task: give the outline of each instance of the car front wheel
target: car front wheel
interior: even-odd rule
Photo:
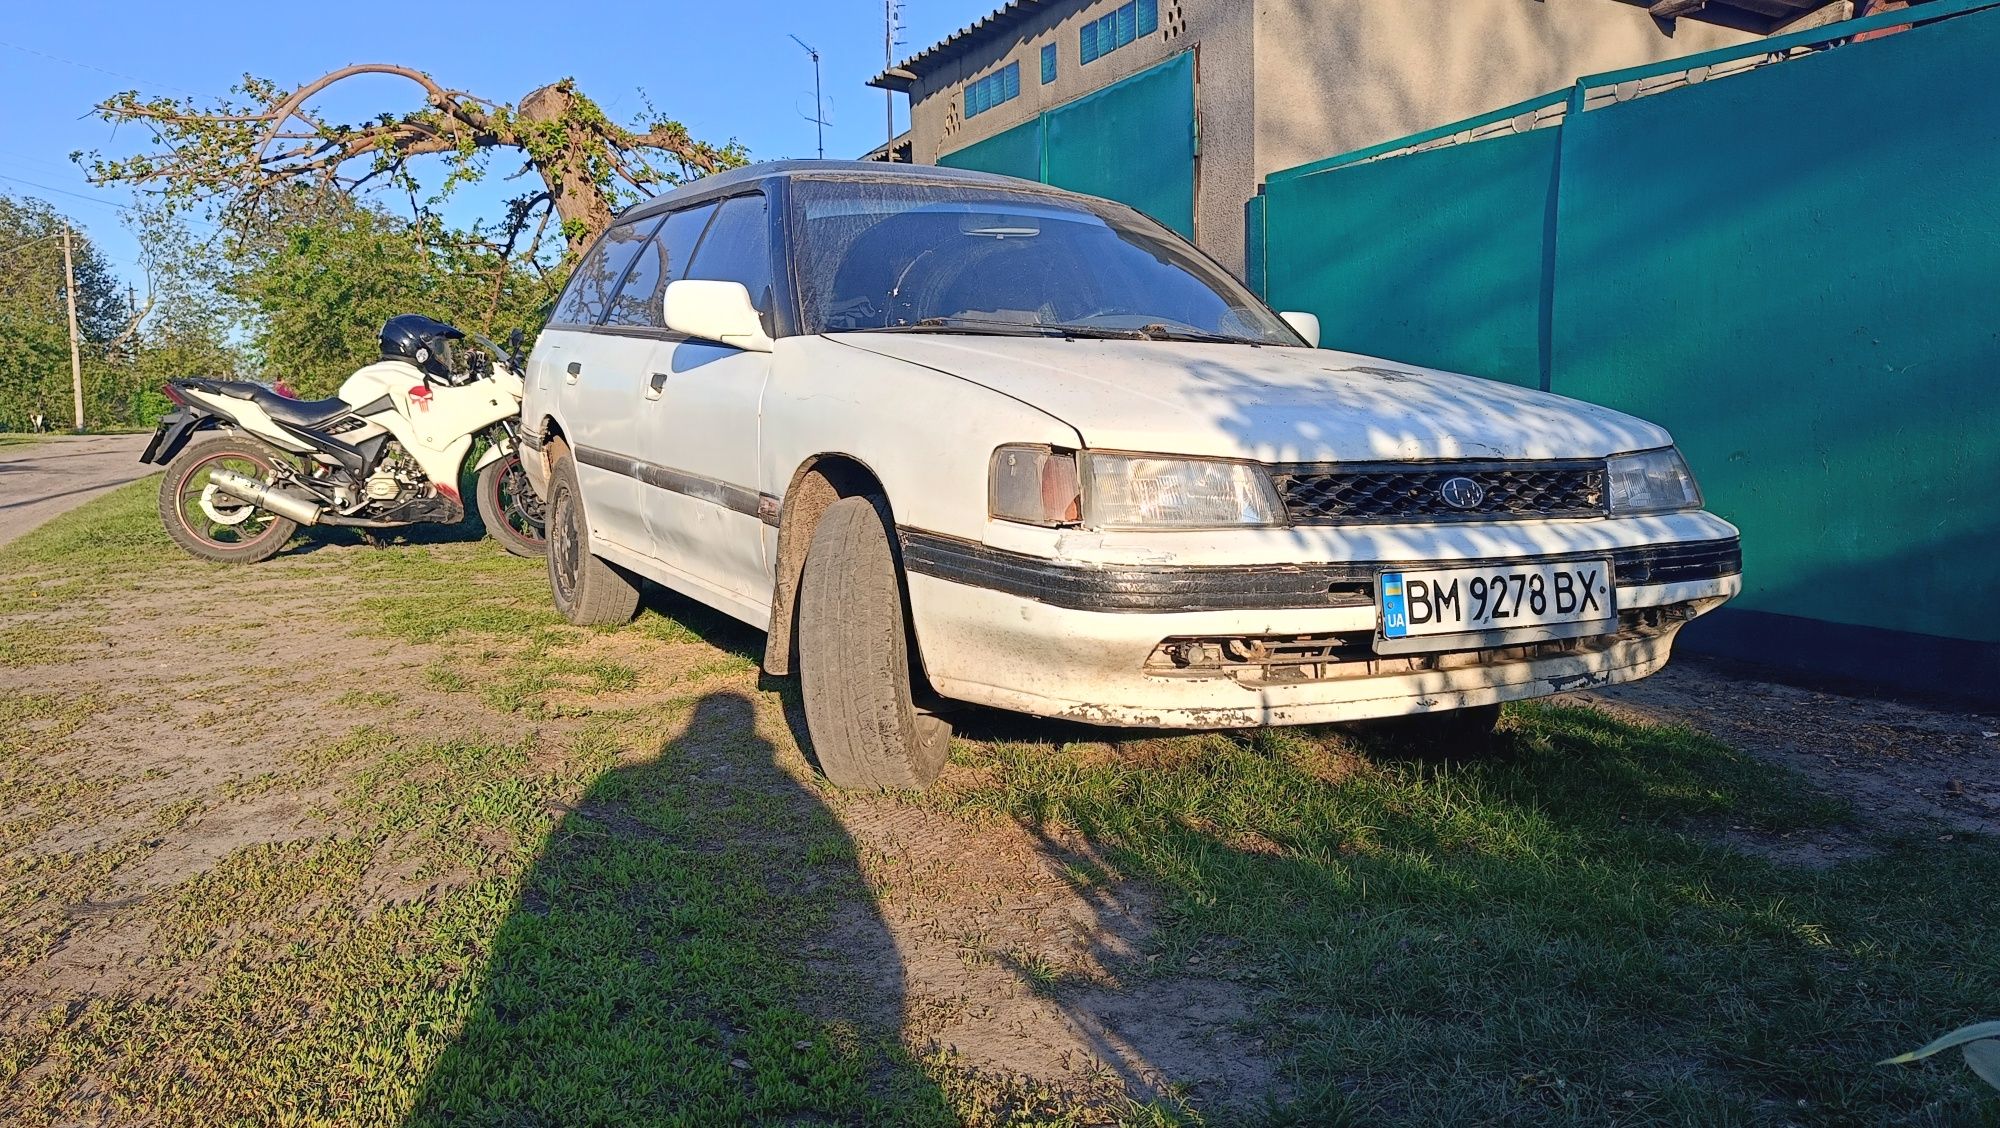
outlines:
[[[807,725],[815,756],[826,778],[838,787],[871,790],[922,790],[938,777],[947,756],[950,730],[943,720],[918,710],[913,700],[910,646],[901,580],[892,545],[886,504],[875,498],[851,497],[834,502],[822,515],[809,547],[799,594],[798,650]]]

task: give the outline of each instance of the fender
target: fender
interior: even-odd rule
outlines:
[[[513,443],[503,437],[493,443],[475,463],[471,469],[475,474],[486,467],[504,458],[513,451]]]
[[[166,415],[142,454],[140,462],[165,465],[185,446],[192,432],[213,428],[224,421],[220,414],[202,408],[180,407]]]

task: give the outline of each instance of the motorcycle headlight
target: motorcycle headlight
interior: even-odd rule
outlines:
[[[1609,509],[1612,514],[1656,513],[1701,508],[1702,500],[1693,476],[1676,447],[1669,447],[1638,453],[1615,456],[1608,460]]]
[[[1081,455],[1082,516],[1088,527],[1112,529],[1174,529],[1271,526],[1285,524],[1284,511],[1268,473],[1259,465],[1232,461],[1086,452]]]

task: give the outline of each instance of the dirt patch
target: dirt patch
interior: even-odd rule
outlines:
[[[2000,836],[2000,718],[1939,706],[1846,695],[1749,679],[1715,663],[1683,658],[1647,681],[1558,699],[1599,708],[1621,719],[1645,723],[1686,725],[1752,755],[1799,770],[1819,789],[1850,802],[1855,814],[1852,826],[1777,837],[1733,827],[1718,828],[1719,837],[1733,845],[1787,864],[1821,866],[1875,853],[1872,838],[1971,833]]]
[[[1244,1106],[1277,1093],[1276,1068],[1249,1027],[1255,1002],[1247,988],[1219,976],[1160,966],[1147,950],[1157,898],[1080,841],[997,819],[969,822],[882,798],[837,798],[833,810],[853,839],[894,951],[875,963],[897,979],[904,1002],[903,1037],[919,1053],[941,1053],[982,1075],[1028,1079],[1071,1100],[1116,1107],[1121,1100],[1190,1100],[1205,1110]],[[852,944],[866,929],[837,929],[835,944]]]
[[[39,899],[8,926],[35,957],[0,986],[0,1022],[76,994],[158,996],[178,974],[149,955],[152,912],[159,898],[241,849],[320,837],[341,829],[335,766],[314,758],[367,726],[376,715],[395,712],[403,738],[511,732],[504,720],[462,697],[424,688],[423,672],[437,649],[359,636],[355,622],[318,609],[325,603],[323,563],[300,557],[227,573],[232,599],[218,599],[215,573],[190,566],[34,616],[34,629],[59,638],[107,617],[102,604],[115,604],[115,624],[59,666],[0,667],[0,693],[55,694],[92,703],[88,716],[56,746],[28,752],[52,771],[102,775],[115,780],[59,815],[17,853],[50,875]],[[366,548],[321,548],[312,553],[370,553]]]

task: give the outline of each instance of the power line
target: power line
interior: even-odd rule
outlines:
[[[117,203],[68,190],[42,184],[6,174],[0,174],[0,178],[44,191],[56,193],[122,211],[137,213],[138,209],[130,205]]]
[[[224,96],[208,92],[193,90],[151,80],[83,62],[55,55],[0,39],[0,47],[4,47],[30,55],[79,68],[93,71],[139,84],[199,97],[222,99]]]
[[[35,238],[0,250],[0,255],[5,255],[48,240],[60,237],[60,233]]]

